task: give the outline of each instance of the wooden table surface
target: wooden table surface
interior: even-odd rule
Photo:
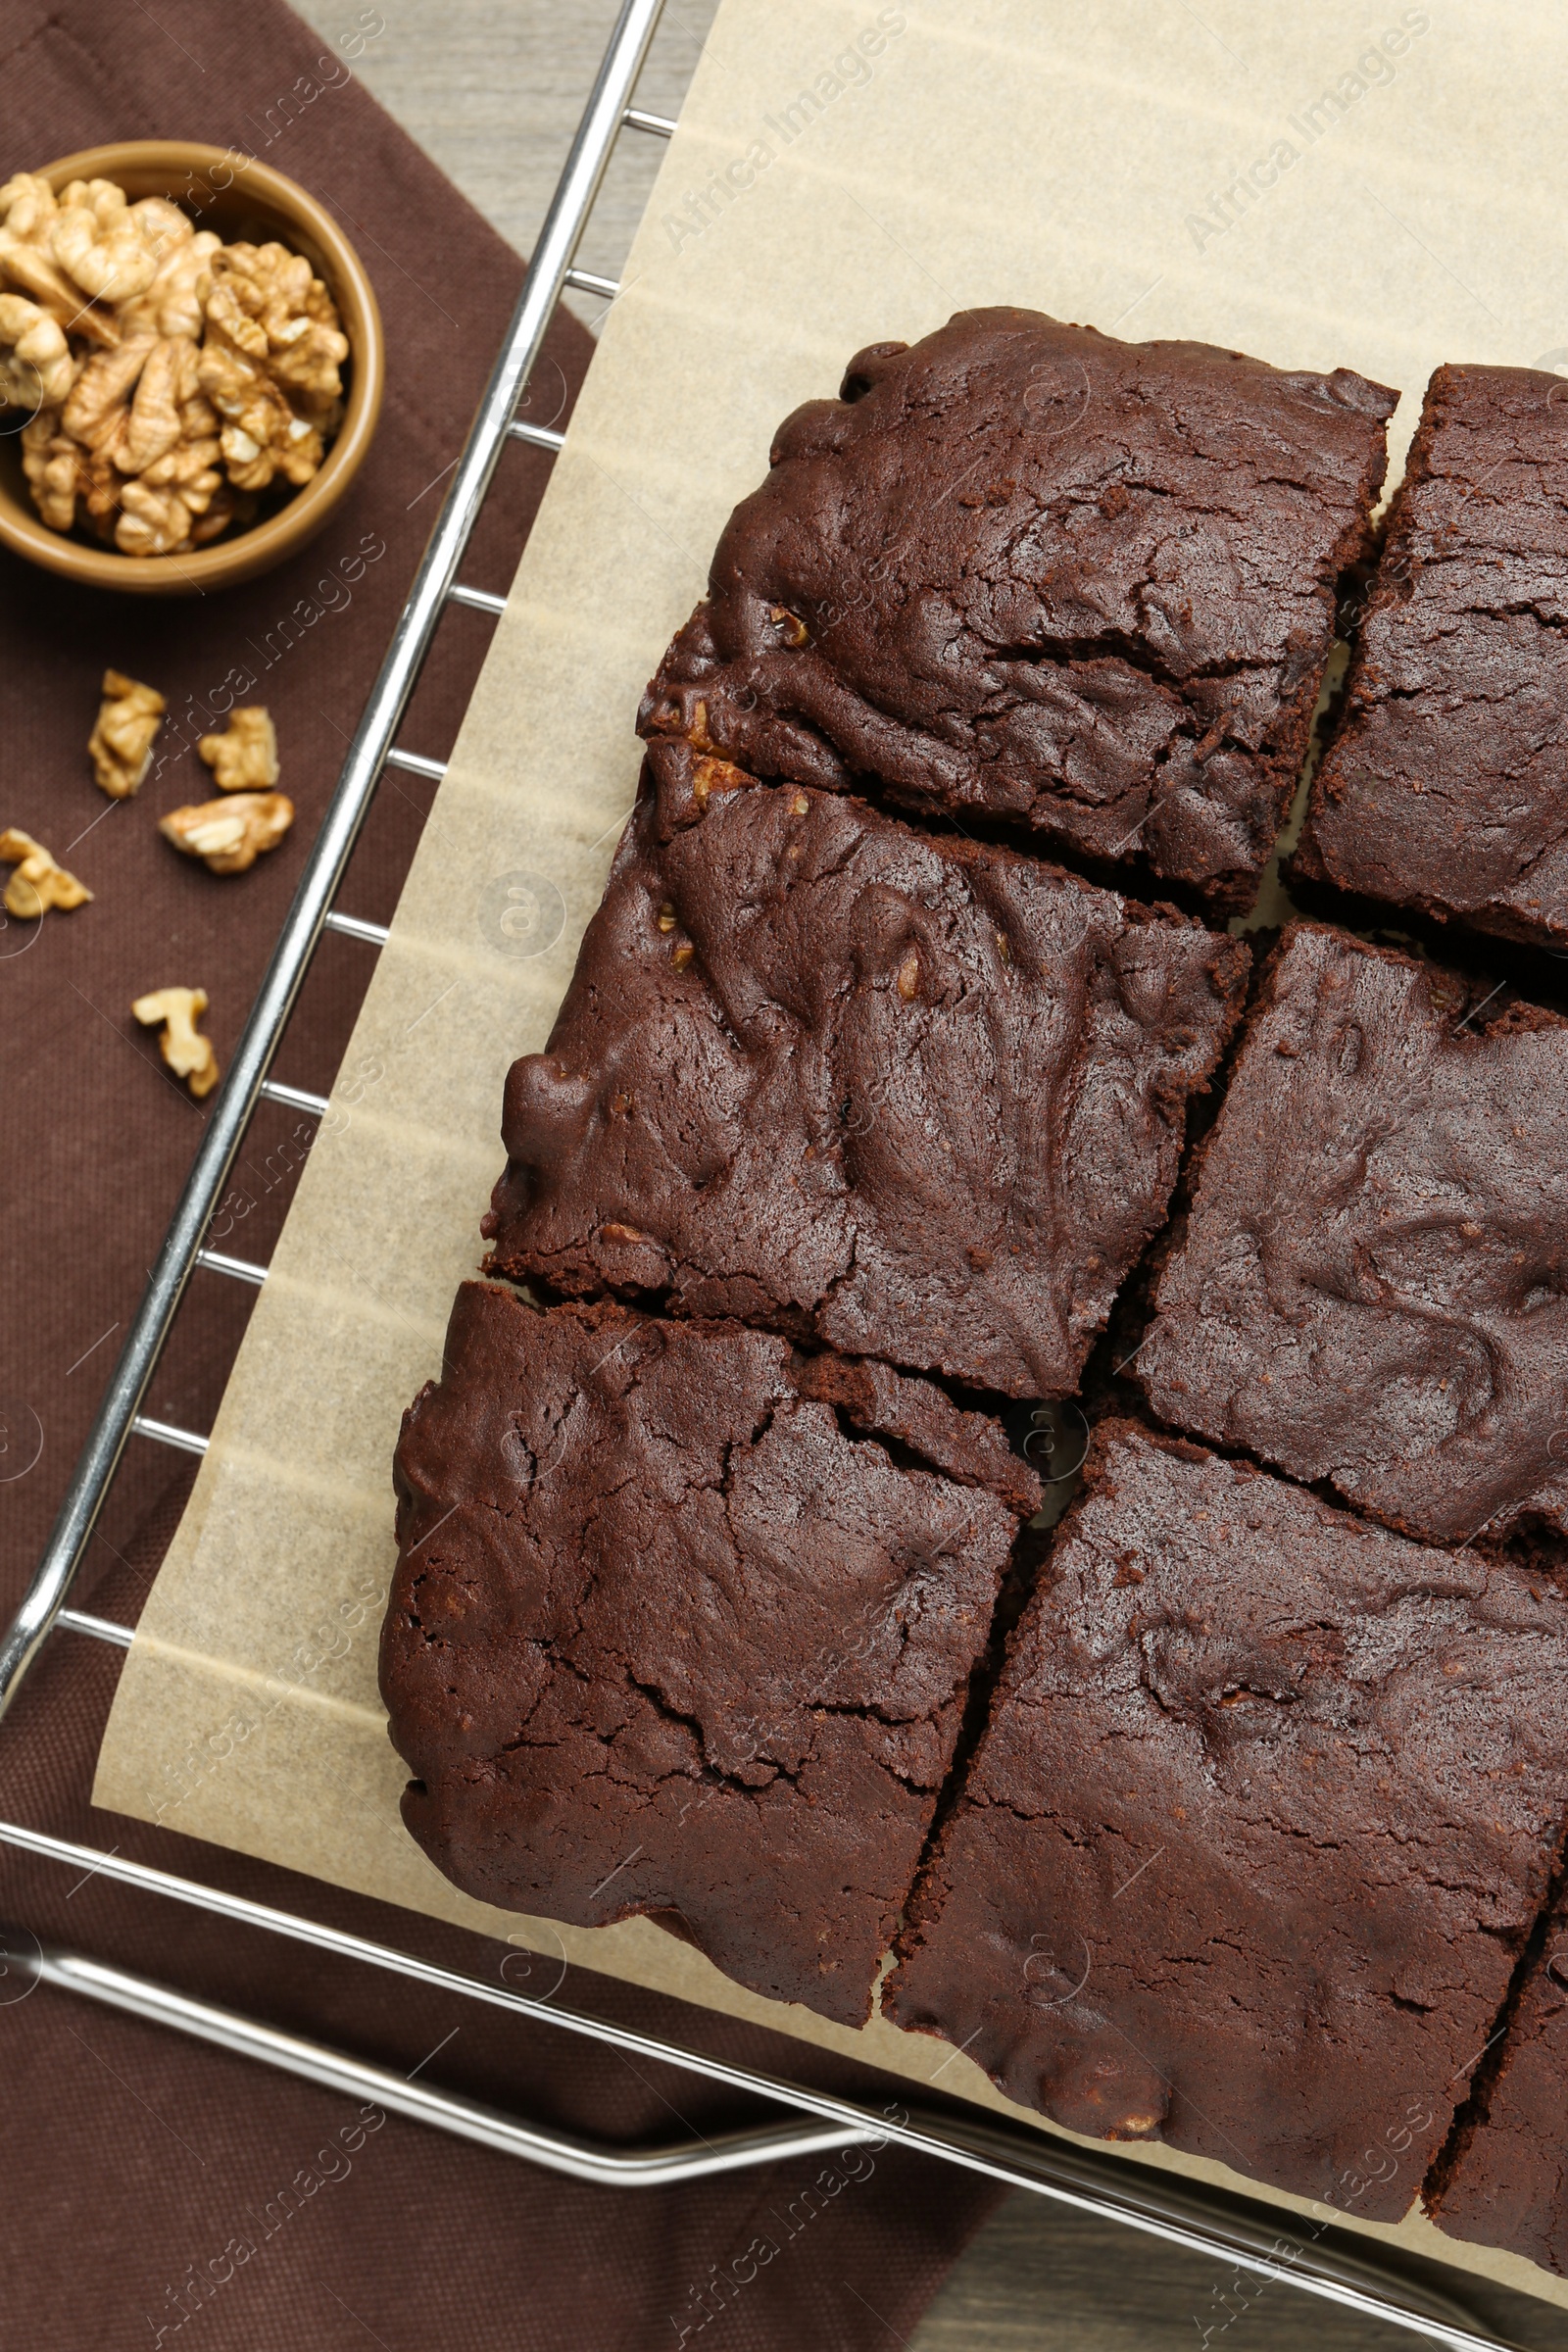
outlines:
[[[355,66],[364,83],[520,253],[530,250],[615,12],[615,0],[380,0],[369,16],[384,22]],[[1020,2192],[1007,2201],[972,2244],[908,2343],[908,2352],[1156,2352],[1157,2347],[1196,2346],[1216,2316],[1212,2295],[1226,2283],[1222,2267]],[[1367,2324],[1293,2289],[1275,2285],[1212,2340],[1238,2352],[1396,2352],[1418,2341],[1406,2332]],[[624,258],[662,155],[662,142],[629,133],[621,138],[577,259],[582,267],[613,277]],[[639,105],[673,117],[709,31],[717,0],[668,0],[638,92]],[[304,16],[330,39],[368,22],[361,0],[294,0]],[[1568,2346],[1568,2325],[1545,2313],[1531,2338],[1544,2346]],[[605,307],[596,299],[567,295],[577,315],[592,326]]]

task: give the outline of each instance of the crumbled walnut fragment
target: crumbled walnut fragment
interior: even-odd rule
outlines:
[[[160,819],[160,831],[176,849],[204,860],[211,871],[220,874],[241,873],[253,865],[258,856],[276,848],[293,822],[294,810],[291,801],[281,793],[239,792],[227,798],[177,808]]]
[[[88,747],[98,784],[111,798],[123,799],[136,792],[151,762],[152,749],[166,706],[164,696],[115,670],[105,670],[103,684],[104,699]]]
[[[213,770],[219,789],[224,792],[248,792],[269,791],[278,783],[279,775],[275,731],[268,710],[261,706],[233,710],[226,732],[200,737],[197,748],[200,759]]]
[[[172,1072],[187,1081],[191,1094],[201,1100],[218,1084],[220,1070],[212,1041],[198,1032],[195,1025],[208,1009],[209,1001],[205,991],[172,986],[136,999],[131,1007],[134,1018],[143,1025],[165,1024],[159,1042],[163,1058]]]
[[[22,920],[37,919],[49,908],[72,909],[91,901],[93,894],[73,875],[57,864],[48,851],[26,833],[13,827],[0,833],[0,861],[14,866],[2,900],[7,913]]]
[[[701,757],[694,763],[692,773],[692,790],[701,809],[706,809],[710,792],[736,789],[753,783],[755,778],[732,762],[713,757]]]

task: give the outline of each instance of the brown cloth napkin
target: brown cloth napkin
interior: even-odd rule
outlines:
[[[229,594],[161,605],[84,593],[6,559],[0,565],[0,823],[32,832],[97,894],[88,908],[0,930],[0,1149],[8,1266],[0,1352],[0,1611],[14,1608],[37,1558],[207,1114],[169,1076],[128,1011],[133,996],[172,983],[205,987],[219,1054],[226,1063],[520,284],[521,265],[353,80],[351,58],[311,33],[279,1],[0,0],[1,175],[112,137],[184,135],[260,154],[330,204],[371,270],[389,331],[390,382],[379,437],[354,496],[318,542],[287,567]],[[582,2187],[392,2118],[367,2131],[349,2101],[27,1983],[14,1965],[0,1979],[0,2210],[8,2253],[0,2346],[319,2348],[726,2346],[742,2352],[881,2345],[903,2338],[992,2197],[981,2182],[887,2150],[651,2192]],[[623,2144],[707,2132],[774,2113],[682,2072],[643,2062],[0,1847],[0,1918],[529,2116]],[[495,1982],[497,1945],[91,1808],[86,1797],[117,1653],[58,1633],[0,1733],[0,1814],[300,1911]],[[273,713],[297,825],[285,846],[241,879],[215,879],[159,840],[157,815],[211,792],[192,746],[239,670]],[[188,1461],[134,1439],[74,1598],[130,1621],[188,1492]],[[894,2104],[900,2086],[818,2052],[577,1971],[554,1997],[742,2063]],[[210,1425],[252,1294],[198,1270],[146,1409],[196,1431]],[[210,1238],[229,1253],[266,1262],[314,1126],[264,1105]],[[132,802],[111,805],[94,787],[83,749],[108,665],[154,682],[170,699],[162,764]],[[273,1074],[325,1092],[344,1049],[374,951],[325,939]],[[428,788],[388,772],[339,905],[386,920],[428,805]],[[481,615],[449,613],[400,740],[436,758],[447,753],[490,634]],[[463,574],[474,585],[505,590],[546,477],[546,460],[511,444]],[[528,403],[539,422],[564,415],[592,346],[560,315]]]

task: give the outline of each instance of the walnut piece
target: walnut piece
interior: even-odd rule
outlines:
[[[115,453],[116,464],[126,473],[141,475],[180,440],[180,404],[196,390],[196,357],[194,345],[172,337],[153,341],[140,369],[126,426]]]
[[[44,175],[20,172],[0,187],[0,217],[7,231],[22,241],[47,246],[58,208],[51,184]]]
[[[221,452],[230,482],[245,493],[267,489],[278,473],[297,487],[318,471],[325,450],[320,430],[295,413],[262,362],[229,336],[222,322],[221,307],[209,304],[209,332],[199,358],[200,388],[221,419]]]
[[[63,327],[49,313],[24,295],[0,292],[0,407],[16,407],[36,414],[46,406],[57,407],[70,395],[76,371]]]
[[[138,208],[132,208],[123,190],[107,179],[72,182],[61,192],[49,238],[52,257],[88,296],[120,303],[146,292],[158,272],[159,257],[153,237],[144,234]]]
[[[51,185],[41,175],[19,173],[0,187],[0,276],[34,299],[64,328],[101,346],[111,346],[119,340],[119,326],[112,313],[89,301],[54,259],[51,240],[59,210]]]
[[[103,702],[88,745],[97,783],[111,798],[122,799],[134,794],[151,764],[152,749],[166,707],[165,698],[155,690],[110,668],[103,675]]]
[[[238,708],[231,712],[226,733],[203,736],[197,743],[198,756],[213,771],[220,792],[269,792],[280,779],[275,731],[268,710],[262,707]]]
[[[94,355],[82,369],[62,411],[62,428],[86,450],[113,452],[116,444],[122,445],[129,426],[129,397],[157,339],[143,335],[128,338],[115,349]]]
[[[342,396],[340,368],[350,350],[329,292],[305,259],[275,242],[257,247],[242,243],[224,247],[213,264],[212,288],[206,306],[208,319],[231,344],[265,367],[306,416],[324,416]]]
[[[166,337],[178,336],[196,344],[202,337],[204,322],[203,301],[208,288],[213,258],[221,248],[221,238],[212,230],[193,231],[188,219],[174,211],[184,234],[172,230],[155,277],[145,292],[126,302],[120,311],[122,333],[150,333]]]
[[[94,895],[71,873],[59,866],[45,848],[24,832],[12,827],[0,833],[0,861],[14,866],[2,901],[8,914],[23,920],[39,919],[48,908],[73,909],[90,901]]]
[[[276,848],[293,822],[295,808],[286,795],[274,792],[239,792],[228,798],[173,809],[160,820],[160,832],[176,848],[189,856],[200,858],[215,874],[246,872],[259,856]]]
[[[174,1074],[185,1079],[193,1096],[202,1100],[218,1083],[220,1070],[212,1041],[198,1032],[195,1024],[208,1010],[209,1001],[205,990],[172,986],[136,999],[131,1007],[134,1018],[143,1025],[165,1024],[159,1042],[164,1061]]]
[[[78,484],[78,446],[60,430],[59,411],[45,410],[30,418],[21,434],[23,467],[36,507],[43,520],[51,527],[65,532],[73,526]]]
[[[142,480],[126,482],[121,496],[122,512],[114,532],[117,548],[127,555],[153,557],[174,554],[191,543],[192,513],[177,491],[171,487],[152,488]]]
[[[192,522],[191,533],[193,545],[199,547],[217,538],[231,521],[248,522],[254,514],[256,502],[253,498],[237,493],[226,483],[220,481],[205,512],[196,515]]]

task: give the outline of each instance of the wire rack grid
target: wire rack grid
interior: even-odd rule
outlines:
[[[546,2129],[57,1945],[43,1944],[23,1926],[0,1927],[0,1969],[122,2011],[582,2181],[629,2188],[691,2180],[858,2144],[900,2145],[1310,2294],[1455,2352],[1508,2352],[1445,2284],[1440,2270],[1419,2278],[1321,2226],[1296,2226],[1281,2211],[1087,2150],[947,2101],[878,2108],[785,2082],[431,1963],[414,1954],[22,1824],[0,1821],[0,1844],[270,1934],[717,2082],[786,2110],[775,2124],[631,2153]],[[667,140],[677,125],[631,103],[664,0],[623,0],[541,229],[513,319],[135,1317],[32,1581],[0,1645],[0,1720],[49,1639],[62,1630],[126,1649],[134,1630],[67,1604],[123,1449],[132,1437],[201,1455],[207,1439],[141,1413],[140,1406],[191,1273],[198,1268],[259,1288],[268,1269],[205,1246],[204,1238],[256,1106],[265,1100],[319,1118],[329,1102],[270,1077],[272,1058],[322,931],[330,930],[378,949],[388,930],[336,909],[333,902],[382,771],[390,766],[439,782],[446,764],[400,749],[394,740],[443,612],[452,604],[499,615],[505,599],[465,585],[456,576],[508,436],[556,454],[565,436],[515,416],[557,304],[567,286],[612,301],[618,283],[573,264],[616,138],[625,129]]]

